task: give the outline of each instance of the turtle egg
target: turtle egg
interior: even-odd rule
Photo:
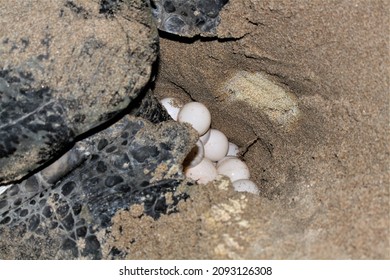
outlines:
[[[233,157],[225,160],[218,165],[217,170],[218,173],[224,175],[228,176],[232,182],[243,179],[248,179],[250,178],[250,174],[249,170],[247,166],[244,162],[237,158]]]
[[[237,156],[239,152],[239,148],[236,144],[229,142],[228,145],[228,149],[227,156]]]
[[[255,194],[259,194],[259,190],[255,183],[253,181],[246,179],[240,179],[242,180],[238,180],[232,183],[233,186],[235,191],[240,192],[247,192]]]
[[[210,126],[211,122],[211,115],[209,111],[205,105],[201,103],[197,102],[191,102],[184,105],[181,109],[178,115],[178,121],[182,123],[187,123],[191,124],[194,129],[197,130],[200,136],[206,133]]]
[[[226,136],[220,131],[215,129],[210,129],[210,137],[209,139],[204,146],[205,152],[205,157],[213,161],[218,161],[225,157],[227,153],[228,149],[228,140]]]
[[[182,106],[183,108],[183,104],[179,99],[171,97],[166,97],[168,98],[162,98],[164,99],[160,100],[160,104],[164,107],[173,120],[177,121],[178,114],[181,108]]]
[[[185,171],[185,175],[190,178],[198,182],[198,183],[205,184],[213,180],[214,180],[217,175],[217,171],[214,165],[209,159],[205,158],[203,158],[201,162],[197,165],[193,167],[187,168]]]
[[[198,140],[195,147],[192,149],[185,159],[183,165],[186,167],[193,167],[197,165],[201,162],[204,157],[204,150],[203,143],[199,140]]]

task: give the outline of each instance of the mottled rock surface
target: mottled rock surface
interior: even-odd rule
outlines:
[[[66,0],[57,1],[36,0],[12,2],[0,1],[0,185],[19,179],[56,155],[78,135],[106,121],[128,106],[131,101],[136,98],[149,79],[152,65],[156,58],[158,37],[155,29],[147,2],[143,0],[109,1]]]

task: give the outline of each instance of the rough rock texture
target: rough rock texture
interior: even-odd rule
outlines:
[[[160,69],[155,91],[161,96],[175,96],[187,101],[193,99],[205,103],[211,110],[214,127],[226,133],[229,139],[241,146],[244,157],[250,168],[252,176],[261,189],[260,197],[232,192],[223,180],[212,185],[194,187],[190,194],[191,200],[179,205],[180,212],[155,221],[126,211],[116,214],[113,229],[113,244],[128,251],[127,258],[194,258],[339,259],[390,259],[389,158],[389,24],[389,1],[310,1],[232,0],[224,7],[218,32],[219,40],[202,40],[183,43],[162,39]],[[279,122],[277,116],[284,112],[281,105],[287,105],[288,95],[299,111],[299,118],[287,123]],[[266,78],[267,82],[256,78],[254,82],[248,78],[238,80],[240,84],[229,91],[229,85],[241,71]],[[282,103],[263,92],[255,93],[253,84],[258,84],[261,89],[274,88],[269,83],[277,86]],[[254,100],[265,95],[267,100],[260,98],[263,106]]]
[[[84,147],[84,157],[73,171],[54,184],[42,185],[40,176],[32,176],[22,184],[15,184],[0,197],[0,259],[63,259],[84,258],[88,259],[117,258],[125,255],[120,249],[104,244],[110,235],[111,219],[118,210],[125,209],[134,204],[142,207],[141,213],[157,219],[162,214],[173,212],[178,201],[186,197],[185,193],[175,192],[180,185],[185,186],[183,182],[185,178],[181,170],[181,163],[196,141],[196,133],[186,125],[171,121],[155,125],[143,119],[129,116],[125,117],[108,128],[78,143],[78,147]]]
[[[43,0],[9,2],[1,0],[0,6],[0,184],[19,179],[26,174],[54,156],[78,135],[104,122],[129,105],[148,81],[153,63],[157,54],[157,33],[152,20],[150,9],[145,0],[108,1],[70,0],[53,1]]]

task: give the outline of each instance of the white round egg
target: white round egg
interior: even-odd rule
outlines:
[[[236,144],[229,142],[228,145],[228,149],[227,156],[237,156],[239,152],[239,148]]]
[[[204,146],[205,152],[205,157],[213,161],[218,161],[222,159],[222,158],[226,156],[228,149],[228,140],[226,136],[220,131],[215,129],[210,129],[210,137],[209,139]]]
[[[192,149],[185,159],[183,164],[185,168],[186,167],[193,167],[197,165],[201,162],[204,157],[204,148],[203,143],[199,140],[198,140],[195,147]]]
[[[221,174],[226,176],[229,177],[232,182],[243,179],[249,179],[250,177],[250,173],[248,167],[244,162],[237,158],[233,157],[225,160],[218,165],[217,170],[218,174]]]
[[[160,104],[164,107],[173,120],[177,121],[177,118],[180,110],[183,106],[183,101],[182,103],[179,99],[172,97],[168,97],[161,100],[160,99]]]
[[[197,102],[191,102],[184,105],[179,112],[177,120],[182,123],[187,123],[191,124],[194,129],[198,132],[200,136],[206,133],[210,126],[211,122],[211,115],[209,111],[205,105],[201,103]]]
[[[240,192],[247,192],[255,194],[259,194],[259,190],[257,186],[253,181],[246,179],[240,179],[242,180],[238,180],[232,183],[233,186],[235,191]]]
[[[214,165],[211,161],[206,158],[203,158],[201,162],[197,165],[193,167],[188,168],[185,170],[185,174],[187,177],[192,179],[198,182],[198,183],[205,184],[213,180],[214,180],[217,175],[217,171]]]

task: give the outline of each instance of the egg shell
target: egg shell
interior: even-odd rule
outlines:
[[[213,161],[218,161],[225,157],[227,153],[228,149],[228,140],[226,136],[220,131],[215,129],[210,129],[210,137],[209,139],[204,146],[205,152],[205,157]]]
[[[218,174],[221,174],[229,177],[232,182],[243,179],[249,179],[250,177],[250,173],[248,167],[244,162],[237,158],[230,158],[225,160],[220,164],[218,165],[217,170]]]
[[[259,195],[259,190],[257,186],[253,181],[246,179],[240,179],[242,180],[238,180],[232,183],[234,190],[238,192],[247,192]]]
[[[177,120],[182,123],[189,123],[198,132],[200,136],[206,133],[210,126],[211,122],[211,115],[209,111],[205,105],[199,102],[191,102],[184,105],[179,112]]]
[[[217,175],[217,171],[214,165],[211,161],[206,158],[203,158],[201,162],[197,165],[193,167],[185,169],[185,174],[187,177],[192,179],[198,182],[198,183],[205,184],[213,180],[214,180]]]
[[[164,107],[173,120],[177,121],[177,118],[180,110],[183,106],[184,104],[179,99],[172,97],[168,97],[161,100],[160,99],[160,104]]]

